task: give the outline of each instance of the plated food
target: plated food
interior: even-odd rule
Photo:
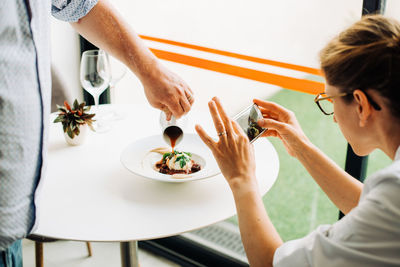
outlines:
[[[252,141],[261,134],[265,131],[265,129],[261,127],[256,123],[252,121],[250,121],[247,130],[247,135],[250,141]]]
[[[171,152],[166,148],[157,148],[150,151],[162,154],[162,158],[154,164],[154,169],[163,174],[171,175],[180,174],[191,174],[200,171],[202,167],[200,164],[195,162],[192,158],[192,154],[188,152],[184,152],[176,151]]]
[[[170,146],[166,146],[162,134],[150,136],[133,141],[122,150],[120,159],[123,166],[135,175],[149,179],[172,183],[181,183],[195,181],[213,177],[219,174],[220,172],[219,168],[211,152],[205,144],[203,143],[198,135],[193,133],[187,133],[179,145],[180,146],[174,149],[178,152],[189,152],[191,155],[190,159],[193,160],[192,167],[197,163],[200,167],[201,170],[187,174],[181,170],[174,174],[169,174],[161,173],[159,169],[156,168],[156,163],[161,161],[165,153],[172,153],[172,150]],[[181,160],[176,157],[175,160],[179,165]],[[169,163],[172,164],[173,160]]]

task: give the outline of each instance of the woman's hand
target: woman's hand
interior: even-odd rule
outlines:
[[[214,97],[209,103],[209,107],[215,127],[219,137],[219,141],[214,141],[203,129],[200,125],[196,125],[196,130],[202,140],[211,150],[220,168],[222,173],[227,180],[233,191],[245,184],[250,185],[254,189],[256,184],[255,173],[255,167],[254,149],[247,136],[236,122],[230,119],[223,108],[218,98]]]
[[[223,108],[218,98],[214,98],[209,103],[209,107],[215,127],[219,137],[219,141],[215,141],[198,125],[196,125],[196,130],[203,141],[211,150],[220,168],[222,173],[228,182],[232,190],[235,202],[243,244],[251,266],[272,266],[273,258],[275,252],[278,247],[282,245],[282,240],[272,224],[266,212],[260,195],[258,189],[255,173],[255,164],[254,149],[247,136],[236,122],[229,118]]]
[[[141,79],[148,102],[154,107],[164,111],[167,115],[167,121],[173,115],[178,118],[190,111],[191,107],[194,102],[193,92],[187,84],[178,76],[157,62],[146,67],[145,74]]]
[[[264,119],[262,119],[257,123],[262,127],[267,128],[267,131],[264,132],[263,136],[270,136],[279,137],[282,141],[285,147],[290,155],[296,157],[298,153],[301,153],[302,149],[302,144],[310,142],[302,130],[293,112],[275,103],[256,99],[255,98],[254,103],[258,105],[263,115]]]

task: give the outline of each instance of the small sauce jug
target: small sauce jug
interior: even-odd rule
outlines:
[[[183,138],[184,134],[184,129],[187,123],[187,117],[184,116],[178,119],[176,119],[173,115],[169,121],[167,121],[165,112],[161,111],[160,116],[160,124],[162,132],[163,137],[165,141],[172,149],[173,152],[175,147],[175,146],[179,144]]]

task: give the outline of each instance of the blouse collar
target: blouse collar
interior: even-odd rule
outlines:
[[[395,160],[400,160],[400,146],[399,146],[396,152],[394,160],[397,161]]]

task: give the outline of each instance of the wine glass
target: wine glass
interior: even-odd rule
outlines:
[[[123,63],[114,57],[110,55],[105,52],[107,56],[110,66],[111,72],[111,76],[110,87],[113,88],[116,86],[116,85],[124,76],[126,74],[127,68]]]
[[[96,117],[96,121],[94,125],[96,132],[104,132],[110,129],[110,125],[105,124],[99,111],[99,97],[109,85],[111,77],[110,70],[110,66],[106,55],[104,51],[98,50],[88,50],[82,54],[80,70],[80,77],[81,83],[83,87],[89,94],[93,96],[95,104]]]
[[[115,90],[116,85],[125,75],[127,71],[127,67],[120,61],[114,57],[105,52],[110,65],[111,80],[110,81],[111,103],[113,103],[115,98]],[[110,112],[111,120],[119,120],[121,119],[125,116],[120,112],[114,109],[113,108]]]

